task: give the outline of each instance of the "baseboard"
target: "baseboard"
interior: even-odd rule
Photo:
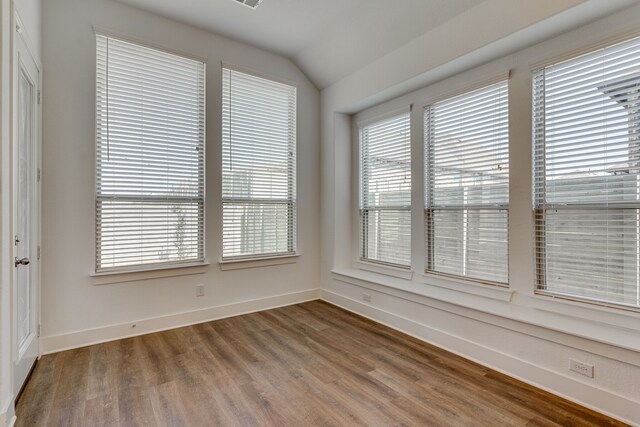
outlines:
[[[322,289],[320,293],[320,299],[424,341],[509,376],[626,423],[640,427],[640,403],[616,394],[578,381],[574,379],[529,362],[433,327],[372,306],[328,290]]]
[[[40,345],[42,354],[48,354],[80,347],[161,331],[215,320],[299,303],[319,299],[320,289],[307,290],[212,307],[204,309],[145,319],[115,325],[78,331],[64,334],[41,337]]]
[[[11,397],[0,409],[0,427],[13,427],[16,421],[16,417],[14,413],[13,404],[13,400]]]

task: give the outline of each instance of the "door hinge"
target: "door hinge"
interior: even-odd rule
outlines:
[[[40,105],[41,103],[41,90],[38,90],[37,93],[37,104]]]
[[[37,168],[37,182],[40,182],[41,178],[41,169],[39,168]]]
[[[39,246],[37,246],[37,260],[40,260],[41,256],[41,247]]]
[[[38,324],[37,329],[37,337],[40,337],[41,335],[41,324]]]

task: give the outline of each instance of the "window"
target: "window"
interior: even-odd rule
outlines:
[[[296,254],[296,87],[228,69],[223,69],[222,140],[223,240],[223,260],[245,259]]]
[[[205,67],[203,63],[146,47],[99,35],[97,41],[96,218],[96,272],[124,268],[204,261],[204,197]]]
[[[408,268],[410,264],[411,248],[411,174],[410,115],[407,113],[360,127],[360,216],[361,258],[364,260],[389,264]]]
[[[595,301],[640,307],[640,37],[539,69],[534,73],[534,186],[535,228],[538,289],[544,292]]]
[[[509,194],[508,81],[498,83],[433,104],[425,109],[425,184],[427,260],[427,272],[439,273],[501,284],[508,283],[508,210]]]

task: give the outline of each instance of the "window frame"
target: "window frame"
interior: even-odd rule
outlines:
[[[207,136],[206,132],[207,102],[206,90],[207,86],[207,62],[205,58],[200,57],[118,34],[97,28],[94,34],[95,62],[96,68],[94,101],[95,111],[94,123],[95,129],[94,139],[95,143],[94,164],[94,268],[90,276],[105,283],[115,283],[131,280],[126,277],[132,276],[150,274],[154,276],[160,273],[161,277],[176,275],[175,269],[186,270],[209,266],[206,257],[206,154]],[[142,203],[150,200],[154,202],[167,201],[167,197],[151,196],[127,196],[121,197],[115,196],[101,196],[99,186],[100,175],[99,168],[99,100],[100,95],[97,81],[99,72],[97,47],[99,37],[109,40],[133,45],[140,48],[151,50],[164,54],[199,63],[202,68],[202,92],[200,101],[202,102],[202,120],[201,139],[199,147],[201,151],[198,181],[202,184],[199,197],[175,197],[170,200],[181,203],[197,202],[199,214],[197,257],[186,258],[181,260],[172,260],[164,262],[140,263],[110,267],[100,267],[101,241],[100,222],[99,215],[101,202],[112,200],[123,200]],[[110,277],[123,277],[123,279],[113,281]],[[106,67],[105,74],[109,73]],[[106,277],[103,281],[100,277]]]
[[[394,109],[367,119],[352,123],[356,145],[357,176],[356,180],[357,186],[356,192],[357,222],[357,260],[359,268],[376,272],[383,272],[388,275],[410,279],[413,275],[412,264],[412,233],[410,233],[409,252],[409,263],[405,265],[366,257],[369,237],[366,229],[370,211],[380,212],[386,210],[391,210],[408,213],[411,231],[413,227],[412,215],[413,207],[413,172],[412,149],[413,138],[412,119],[412,104],[408,106]],[[362,131],[366,127],[406,115],[408,119],[409,143],[409,154],[410,176],[412,180],[412,188],[409,196],[411,200],[408,206],[381,207],[367,208],[363,206],[363,193],[365,185],[363,173],[364,167],[363,144]]]
[[[502,84],[506,85],[507,117],[507,161],[510,162],[511,140],[509,125],[511,118],[511,111],[509,107],[509,88],[511,71],[507,71],[492,78],[481,80],[475,84],[466,86],[449,94],[435,98],[424,104],[422,109],[421,122],[424,131],[422,140],[423,190],[423,205],[422,209],[424,225],[425,256],[424,273],[425,277],[439,277],[454,280],[453,287],[465,282],[471,285],[483,285],[506,289],[510,288],[510,262],[509,258],[510,232],[510,198],[511,168],[509,167],[507,190],[507,203],[500,203],[434,207],[432,201],[433,176],[430,165],[431,160],[430,127],[430,118],[432,107],[441,102],[450,100]],[[461,212],[489,210],[506,213],[506,244],[507,248],[506,271],[506,281],[502,282],[470,276],[439,271],[434,269],[434,214],[436,210],[457,211]]]
[[[249,68],[221,61],[221,108],[224,104],[224,89],[226,72],[244,74],[251,77],[265,80],[282,85],[290,86],[294,90],[295,104],[293,109],[295,117],[294,124],[294,140],[293,145],[294,156],[289,157],[290,164],[288,168],[288,197],[284,199],[259,199],[235,197],[225,197],[223,190],[221,194],[221,210],[220,257],[219,264],[222,270],[231,270],[272,265],[295,263],[300,255],[298,249],[298,168],[298,86],[297,82],[265,73]],[[224,255],[224,205],[235,203],[242,203],[254,205],[276,204],[287,206],[287,242],[288,250],[284,252],[256,253],[252,254],[228,256]],[[220,121],[221,141],[221,164],[220,174],[222,186],[224,184],[224,128],[225,112],[221,111]]]
[[[583,307],[587,310],[600,309],[611,309],[619,313],[640,313],[640,305],[628,304],[585,295],[578,295],[567,292],[555,291],[547,288],[547,274],[546,214],[547,210],[564,211],[586,209],[598,212],[608,212],[612,210],[633,209],[640,210],[640,203],[628,201],[616,202],[615,206],[600,202],[562,203],[547,203],[546,134],[546,69],[551,67],[605,50],[608,48],[634,40],[640,41],[640,35],[636,30],[628,33],[612,37],[576,50],[535,62],[530,65],[531,71],[531,182],[532,191],[531,196],[533,221],[532,226],[534,265],[533,299],[538,306],[545,307],[549,304],[572,306]],[[605,142],[597,147],[604,147]],[[554,313],[562,310],[554,309]],[[542,184],[537,183],[542,178]]]

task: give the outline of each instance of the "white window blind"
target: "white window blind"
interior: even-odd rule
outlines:
[[[296,253],[296,87],[228,69],[223,69],[222,139],[223,205],[223,259],[227,260],[292,254]]]
[[[538,288],[549,293],[640,308],[640,37],[555,64],[536,71],[534,75],[534,180],[535,230]]]
[[[97,34],[96,191],[96,272],[134,266],[203,261],[204,257],[204,197],[205,65],[201,62]]]
[[[367,125],[360,128],[360,215],[361,259],[405,267],[410,267],[411,255],[411,158],[410,135],[410,114],[406,113]]]
[[[433,104],[425,109],[425,182],[427,261],[426,271],[503,284],[508,283],[508,203],[509,199],[508,118],[508,81],[498,83]]]

